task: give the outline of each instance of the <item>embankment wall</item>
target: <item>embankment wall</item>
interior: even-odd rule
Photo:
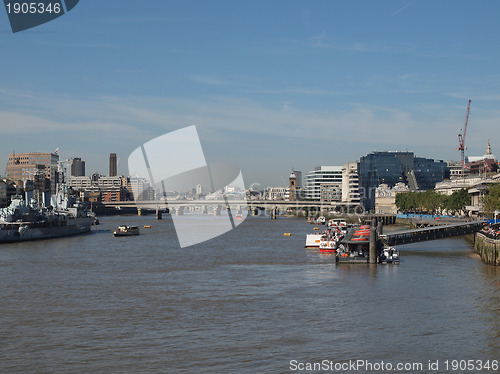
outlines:
[[[496,266],[500,266],[500,253],[499,255],[500,247],[500,240],[491,239],[481,233],[477,232],[475,237],[474,244],[474,251],[479,254],[482,259],[486,264]]]

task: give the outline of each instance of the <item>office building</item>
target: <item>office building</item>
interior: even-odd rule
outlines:
[[[450,179],[463,178],[462,173],[462,165],[460,161],[449,161],[448,160],[447,165],[450,171]],[[468,173],[463,173],[466,174]]]
[[[35,181],[36,179],[47,178],[50,182],[50,191],[54,194],[56,187],[56,176],[58,165],[59,155],[55,153],[48,153],[33,152],[29,153],[19,153],[9,154],[9,157],[7,167],[7,178],[21,185],[27,181]]]
[[[110,153],[109,162],[109,176],[112,177],[117,176],[117,157],[116,153]]]
[[[367,211],[375,209],[375,190],[380,184],[385,184],[389,187],[394,187],[397,183],[402,183],[407,185],[411,191],[420,190],[426,190],[434,188],[435,184],[449,177],[449,170],[446,163],[440,160],[436,161],[432,159],[428,159],[419,157],[415,157],[413,152],[398,152],[391,151],[387,152],[374,152],[361,158],[358,165],[360,202]]]
[[[196,193],[197,195],[201,195],[205,193],[205,189],[203,185],[201,184],[197,184],[196,187]]]
[[[144,178],[130,177],[128,183],[128,189],[131,193],[133,198],[136,202],[141,201],[149,201],[156,200],[159,195],[157,195],[155,190],[151,186],[149,182]]]
[[[298,189],[302,189],[300,188],[304,187],[303,182],[302,172],[297,170],[293,170],[293,173],[296,179],[296,188]]]
[[[288,197],[288,188],[282,187],[270,187],[266,189],[265,199],[267,200],[271,200],[275,201],[280,200],[286,200]]]
[[[342,168],[342,202],[346,203],[349,205],[351,204],[356,205],[360,203],[359,188],[358,162],[352,162],[345,164]]]
[[[74,190],[86,193],[86,195],[96,197],[93,201],[113,202],[114,201],[126,201],[130,199],[129,184],[128,178],[119,176],[110,177],[102,176],[96,173],[91,176],[70,177],[68,181],[69,186]]]
[[[329,202],[340,201],[342,200],[342,166],[319,166],[314,168],[305,175],[305,190],[304,194],[306,199]]]
[[[71,176],[77,177],[81,176],[85,176],[85,161],[82,161],[81,158],[73,158],[69,160],[70,177]]]

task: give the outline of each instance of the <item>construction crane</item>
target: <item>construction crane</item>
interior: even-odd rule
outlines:
[[[469,98],[466,114],[465,122],[463,130],[463,132],[458,134],[459,144],[459,148],[458,146],[457,150],[461,151],[461,161],[462,173],[462,177],[465,177],[465,148],[466,150],[465,144],[465,140],[470,109],[471,100]]]

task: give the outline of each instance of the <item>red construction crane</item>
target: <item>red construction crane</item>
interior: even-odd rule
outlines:
[[[462,173],[462,177],[466,176],[464,175],[465,170],[465,153],[464,153],[466,148],[465,145],[465,140],[466,134],[469,115],[470,109],[471,100],[469,98],[466,114],[465,122],[463,130],[463,133],[459,133],[458,136],[459,142],[459,146],[457,150],[461,151],[461,159]]]

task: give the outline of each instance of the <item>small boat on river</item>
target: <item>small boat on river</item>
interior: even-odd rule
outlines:
[[[380,256],[380,262],[383,264],[391,263],[394,264],[399,264],[400,260],[399,251],[394,248],[394,247],[386,245],[384,245],[384,247]]]
[[[129,236],[138,235],[140,234],[139,227],[137,226],[129,226],[121,225],[123,226],[119,226],[113,233],[114,236]]]

